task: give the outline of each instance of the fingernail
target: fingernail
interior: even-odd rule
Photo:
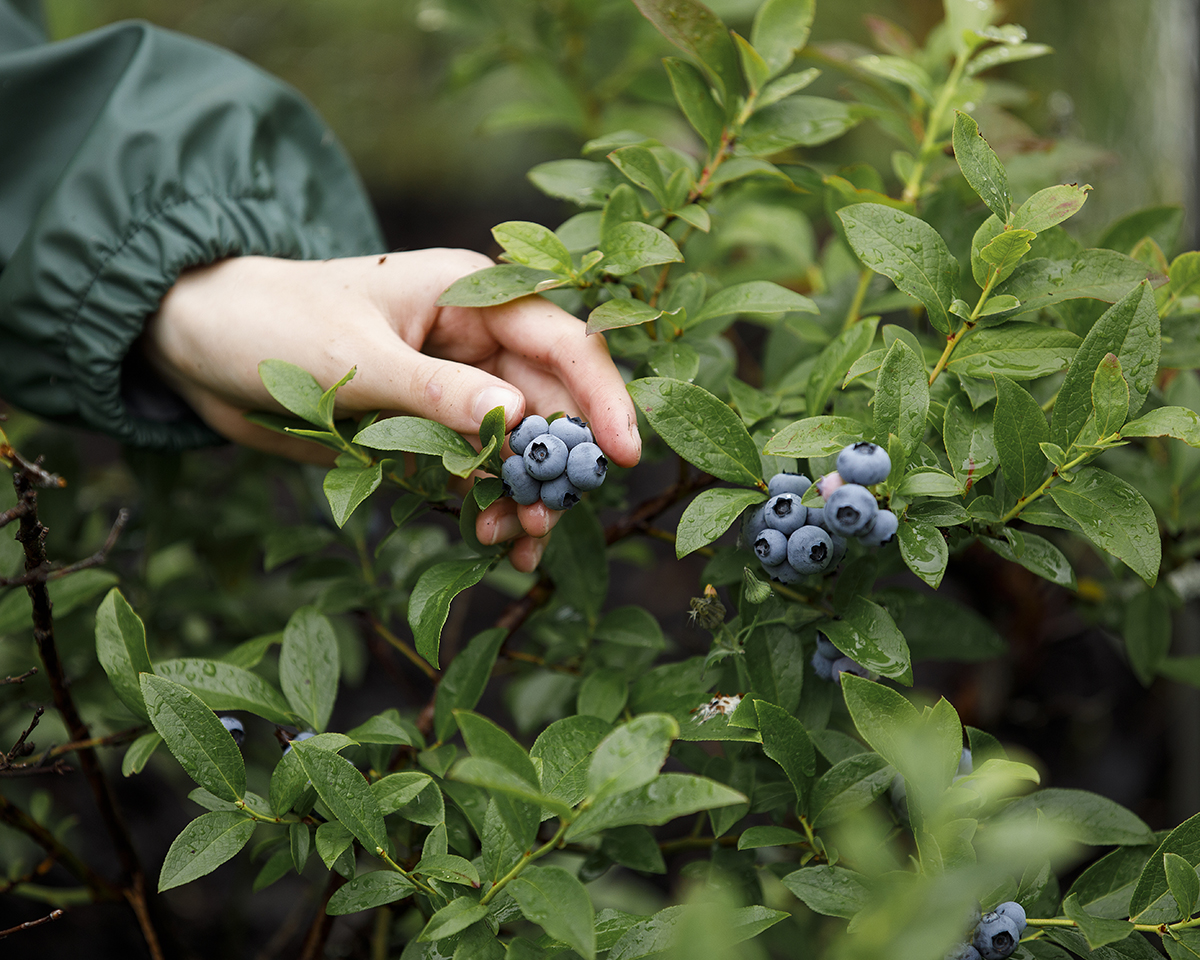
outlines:
[[[544,553],[547,543],[544,539],[538,539],[534,541],[530,551],[532,564],[533,569],[537,567]]]
[[[480,541],[489,546],[511,539],[522,533],[522,528],[519,520],[515,514],[506,514],[491,522]]]
[[[503,406],[505,410],[505,420],[508,424],[517,414],[521,407],[521,397],[512,391],[497,387],[489,387],[480,392],[475,399],[473,410],[473,416],[476,423],[481,423],[485,415],[495,407]]]

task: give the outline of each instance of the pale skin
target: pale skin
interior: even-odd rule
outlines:
[[[533,296],[488,308],[438,307],[435,300],[455,279],[492,264],[488,258],[470,251],[441,248],[325,261],[297,261],[247,255],[183,273],[147,325],[143,348],[157,371],[215,431],[237,443],[300,460],[327,462],[328,453],[316,445],[269,431],[242,418],[250,410],[283,411],[264,389],[256,369],[262,359],[280,358],[308,370],[326,389],[354,366],[356,377],[339,390],[337,416],[356,417],[373,410],[417,415],[440,422],[467,436],[475,435],[486,411],[504,405],[508,431],[528,413],[551,414],[561,410],[589,421],[597,442],[611,462],[628,467],[639,462],[641,447],[633,404],[602,337],[585,335],[584,323],[542,298]],[[539,503],[523,507],[504,497],[480,514],[475,532],[485,545],[515,540],[509,559],[518,570],[532,571],[541,559],[549,533],[560,515]]]

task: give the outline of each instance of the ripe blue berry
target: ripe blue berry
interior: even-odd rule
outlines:
[[[849,445],[839,453],[837,461],[837,471],[845,482],[867,486],[881,482],[887,478],[892,467],[888,453],[881,447],[873,443],[861,442]]]
[[[834,681],[840,681],[840,675],[843,673],[850,673],[856,676],[865,678],[868,677],[868,671],[850,657],[842,657],[832,663],[831,670]]]
[[[806,523],[811,525],[818,526],[829,532],[829,528],[824,519],[824,507],[807,507],[807,508],[807,514]]]
[[[811,485],[811,480],[802,474],[786,472],[782,472],[773,476],[768,483],[768,494],[772,497],[782,493],[793,493],[801,497]]]
[[[802,575],[794,570],[794,568],[785,560],[779,564],[768,566],[764,565],[763,569],[771,579],[782,583],[786,585],[794,584],[800,580]]]
[[[994,912],[984,915],[976,929],[973,941],[974,946],[984,960],[1006,960],[1016,949],[1020,936],[1017,924],[1010,917]]]
[[[828,533],[819,527],[810,525],[798,527],[789,537],[787,543],[787,558],[790,565],[800,573],[809,574],[822,572],[830,565],[833,555],[833,543]]]
[[[822,633],[818,632],[816,638],[817,651],[824,657],[832,661],[841,658],[843,655],[833,643]]]
[[[550,434],[546,433],[531,440],[526,447],[523,454],[528,472],[534,479],[542,481],[552,480],[563,473],[567,465],[568,449],[564,441]]]
[[[830,563],[830,567],[835,567],[845,557],[847,550],[847,541],[842,537],[835,533],[827,531],[833,544],[833,555]]]
[[[510,497],[521,505],[530,505],[538,501],[540,495],[541,483],[528,474],[523,456],[515,454],[505,459],[502,468],[501,477],[503,485],[503,495]]]
[[[308,730],[299,733],[291,739],[288,745],[283,749],[283,754],[286,755],[292,750],[291,743],[310,739],[316,735],[314,731]]]
[[[765,528],[753,543],[753,549],[764,567],[772,567],[787,561],[788,537],[777,530],[770,528]]]
[[[827,526],[831,531],[842,536],[855,536],[870,524],[878,510],[874,496],[863,486],[856,484],[845,484],[833,492],[826,502],[824,518]]]
[[[520,424],[510,433],[509,444],[514,454],[522,454],[530,441],[548,431],[549,425],[545,418],[538,415],[531,415],[524,418]]]
[[[973,772],[973,758],[970,748],[964,748],[960,760],[957,770],[957,776],[964,776]],[[1005,912],[1001,909],[1010,905],[1021,911],[1020,916],[1021,918],[1017,926],[1023,930],[1025,924],[1024,919],[1024,910],[1015,902],[1009,901],[996,908],[996,912]],[[1009,915],[1016,919],[1015,915],[1010,913]]]
[[[586,423],[579,417],[562,417],[549,424],[548,432],[562,440],[566,445],[570,449],[581,443],[594,443],[593,435]]]
[[[980,954],[973,945],[963,943],[956,945],[946,955],[945,960],[981,960]]]
[[[541,500],[547,507],[553,510],[567,510],[580,501],[580,492],[570,481],[568,475],[564,473],[541,484]]]
[[[598,446],[590,441],[573,446],[569,452],[566,470],[572,484],[580,490],[592,490],[601,486],[605,478],[608,462]]]
[[[752,549],[755,541],[762,530],[767,529],[765,514],[765,505],[760,505],[749,508],[743,516],[743,520],[740,537],[740,545]]]
[[[222,724],[232,737],[239,748],[241,747],[244,741],[244,726],[240,720],[231,716],[221,716],[219,718]]]
[[[790,536],[793,531],[804,525],[808,509],[800,504],[800,496],[790,493],[784,493],[773,497],[767,501],[764,511],[764,518],[768,527],[778,530],[786,536]]]
[[[1016,925],[1019,938],[1024,932],[1027,925],[1025,909],[1018,903],[1014,901],[1007,901],[997,906],[994,912],[1013,921]],[[971,756],[969,750],[964,749],[963,756],[963,761],[967,766],[965,772],[960,762],[959,773],[971,773]]]
[[[898,529],[898,519],[891,510],[878,510],[872,523],[868,529],[859,535],[860,541],[868,546],[880,547],[890,542],[894,537]]]
[[[832,669],[833,661],[825,656],[824,657],[819,650],[813,653],[811,661],[814,671],[818,677],[827,681],[833,680]]]

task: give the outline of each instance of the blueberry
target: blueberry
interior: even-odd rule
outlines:
[[[813,483],[805,476],[801,474],[788,472],[781,472],[772,477],[768,483],[768,494],[772,497],[782,493],[793,493],[801,497]]]
[[[542,481],[552,480],[563,473],[567,465],[568,449],[564,441],[548,433],[544,433],[530,441],[523,451],[527,471],[534,479]]]
[[[240,720],[231,716],[221,716],[219,718],[222,724],[232,737],[239,748],[241,747],[244,741],[244,726]]]
[[[537,502],[540,497],[541,483],[528,474],[524,457],[515,453],[504,461],[501,474],[503,485],[503,495],[508,496],[521,505],[530,505]]]
[[[831,671],[835,680],[840,680],[840,674],[845,673],[850,673],[856,676],[865,678],[868,677],[868,671],[850,657],[843,657],[832,662]]]
[[[826,569],[832,561],[833,553],[833,543],[828,533],[819,527],[810,525],[798,527],[789,537],[787,543],[787,560],[799,573],[806,574],[819,573]]]
[[[753,545],[754,552],[765,567],[772,567],[787,561],[789,538],[776,529],[766,528],[759,535]]]
[[[818,632],[816,637],[817,651],[824,657],[832,661],[841,658],[843,655],[831,641],[822,633]]]
[[[541,498],[543,503],[552,510],[567,510],[580,501],[580,492],[571,482],[566,473],[545,482],[541,486]]]
[[[845,557],[847,550],[847,541],[842,537],[835,533],[827,531],[833,544],[833,555],[830,563],[830,567],[835,567]]]
[[[800,496],[790,493],[783,493],[773,497],[765,504],[764,517],[768,527],[778,530],[786,536],[790,536],[793,531],[804,525],[808,509],[800,504]]]
[[[1020,936],[1018,926],[1013,919],[995,912],[984,915],[976,929],[973,944],[984,960],[1006,960],[1016,949]]]
[[[898,528],[898,519],[891,510],[878,510],[869,528],[864,532],[859,534],[860,541],[868,546],[880,547],[890,542],[894,537]]]
[[[550,423],[548,430],[550,434],[562,440],[570,450],[581,443],[591,443],[595,441],[593,435],[587,424],[579,417],[562,417]]]
[[[980,954],[973,945],[963,943],[955,946],[946,954],[945,960],[981,960]]]
[[[759,505],[748,509],[743,517],[740,539],[740,545],[753,549],[753,545],[758,536],[767,526],[765,516],[765,505]]]
[[[608,462],[599,447],[591,442],[584,442],[572,447],[569,452],[566,470],[572,484],[580,490],[594,490],[604,483]]]
[[[957,771],[957,775],[962,776],[967,775],[973,772],[973,758],[970,748],[964,748],[961,757]],[[1001,905],[1001,907],[1011,904],[1021,911],[1021,919],[1018,924],[1019,927],[1024,928],[1024,912],[1020,905],[1011,901]],[[1003,912],[999,906],[996,912]]]
[[[833,661],[825,656],[824,657],[819,650],[813,653],[811,662],[816,675],[822,679],[829,681],[833,679],[832,668]]]
[[[845,484],[834,491],[825,504],[825,521],[830,531],[843,536],[855,536],[870,524],[878,510],[874,497],[865,487],[855,484]]]
[[[881,447],[871,442],[858,442],[845,447],[839,454],[837,460],[837,471],[845,482],[867,486],[881,482],[887,478],[891,470],[891,463],[888,453]]]
[[[288,754],[291,750],[291,743],[310,739],[316,735],[314,731],[308,730],[299,733],[291,739],[288,745],[283,750],[284,755]]]
[[[1026,911],[1020,904],[1014,901],[1007,901],[997,906],[994,912],[1013,921],[1017,928],[1018,938],[1023,935],[1026,927]],[[966,772],[971,772],[970,763],[970,750],[964,750],[963,759],[968,765]],[[964,771],[960,763],[960,773]]]
[[[510,433],[509,444],[514,454],[522,454],[531,440],[547,432],[549,425],[545,418],[538,415],[531,415],[524,418],[520,424]]]
[[[792,566],[785,560],[778,564],[770,566],[764,565],[763,569],[771,579],[787,585],[795,583],[800,580],[802,575],[796,572]]]
[[[810,507],[807,507],[807,514],[806,523],[820,527],[828,532],[829,530],[824,518],[824,507]]]

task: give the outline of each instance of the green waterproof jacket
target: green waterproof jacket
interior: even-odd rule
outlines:
[[[319,116],[295,90],[226,50],[141,22],[125,22],[57,43],[46,43],[33,2],[0,0],[0,397],[39,415],[99,430],[134,444],[175,450],[212,442],[218,438],[149,372],[133,344],[181,270],[235,255],[258,254],[313,260],[378,252],[384,244],[370,204],[349,159]]]

